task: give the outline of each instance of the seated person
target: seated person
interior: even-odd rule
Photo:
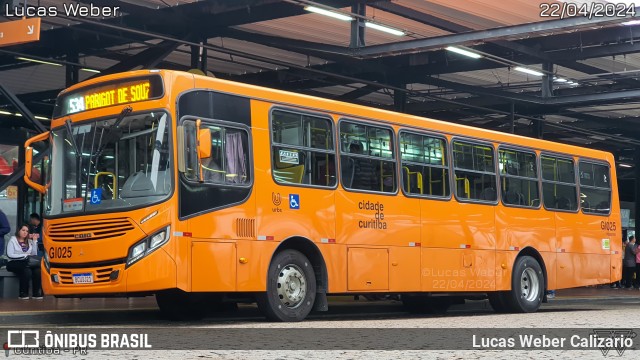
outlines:
[[[37,242],[28,238],[29,234],[29,226],[25,224],[19,227],[15,234],[9,241],[7,248],[7,255],[9,259],[7,266],[7,270],[17,274],[20,282],[19,291],[19,299],[29,299],[29,282],[31,279],[32,285],[32,295],[34,299],[43,299],[41,284],[40,259],[37,255]]]

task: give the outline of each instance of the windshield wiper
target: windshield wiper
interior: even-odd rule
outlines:
[[[79,149],[72,132],[71,121],[69,117],[65,122],[65,126],[68,134],[71,140],[71,144],[74,148],[74,149],[76,156],[80,156],[81,155]]]
[[[109,143],[113,141],[110,137],[114,129],[118,129],[120,124],[124,119],[126,117],[132,112],[132,106],[125,106],[122,110],[115,122],[107,128],[106,134],[102,133],[100,138],[98,148],[95,153],[96,162],[99,157]],[[102,142],[103,136],[105,139],[104,143]]]
[[[118,138],[111,139],[111,137],[114,129],[118,129],[120,124],[126,116],[127,117],[132,111],[132,106],[125,106],[122,110],[118,116],[113,124],[107,128],[106,133],[103,131],[100,136],[98,147],[95,153],[91,156],[90,160],[89,169],[89,174],[91,167],[91,163],[93,163],[94,171],[96,175],[98,172],[98,165],[100,157],[107,145]],[[86,193],[89,194],[90,183],[88,175],[87,179],[88,179],[86,186]],[[97,122],[95,132],[97,132]],[[105,140],[103,143],[103,137]],[[93,149],[93,143],[92,146]]]
[[[71,119],[67,118],[65,122],[65,126],[68,135],[70,139],[70,142],[74,150],[76,157],[76,198],[80,197],[82,188],[81,181],[82,178],[81,169],[82,160],[80,151],[74,136],[73,135],[73,131],[71,125]]]

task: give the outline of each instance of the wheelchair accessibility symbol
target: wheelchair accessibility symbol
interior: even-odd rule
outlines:
[[[289,197],[290,209],[296,209],[296,210],[300,208],[300,203],[299,194],[290,194]]]
[[[102,188],[91,189],[91,198],[90,203],[93,204],[99,204],[101,203],[102,195]]]

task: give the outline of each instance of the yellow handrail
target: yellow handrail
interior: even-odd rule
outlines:
[[[112,199],[116,199],[117,197],[118,186],[117,185],[117,178],[114,173],[110,172],[98,172],[95,177],[94,182],[94,188],[98,188],[98,181],[100,176],[105,175],[109,175],[113,177],[113,185],[114,187],[112,195]]]

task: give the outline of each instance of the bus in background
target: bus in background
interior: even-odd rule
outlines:
[[[507,134],[176,71],[142,70],[93,78],[63,91],[57,98],[50,131],[26,141],[26,182],[45,194],[43,284],[46,294],[67,297],[155,295],[161,312],[172,318],[198,318],[225,301],[255,301],[269,320],[301,321],[313,310],[327,311],[327,294],[395,294],[413,311],[443,311],[452,303],[487,297],[497,312],[534,312],[542,305],[547,290],[611,283],[621,278],[620,214],[614,159],[610,153]],[[34,183],[29,177],[34,142],[49,140],[52,152],[44,185]]]

